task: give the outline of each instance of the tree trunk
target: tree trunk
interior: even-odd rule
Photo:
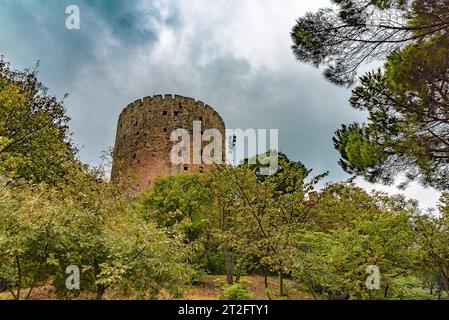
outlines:
[[[96,300],[102,300],[104,296],[106,289],[106,287],[102,285],[99,285],[97,288],[97,293]]]
[[[235,279],[236,283],[240,283],[241,277],[241,272],[242,266],[239,264],[237,268],[237,271]]]
[[[18,285],[17,291],[15,299],[18,300],[20,300],[21,296],[22,276],[22,272],[21,268],[20,259],[18,255],[16,255],[16,261],[18,272],[18,281],[17,285]]]
[[[384,298],[386,299],[388,296],[389,286],[387,283],[384,293]]]
[[[262,268],[264,275],[264,283],[267,295],[269,300],[272,300],[269,290],[268,277],[268,276],[267,272],[264,266],[262,266]]]
[[[444,275],[443,276],[443,282],[442,280],[444,288],[447,294],[449,295],[449,278]]]
[[[279,273],[279,288],[280,296],[283,297],[285,296],[284,287],[284,278],[282,273]]]
[[[228,252],[228,250],[225,254],[226,259],[225,264],[226,273],[227,277],[227,283],[230,285],[234,283],[234,268],[235,262],[234,255],[232,252]]]

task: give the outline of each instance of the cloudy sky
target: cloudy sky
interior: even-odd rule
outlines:
[[[350,108],[347,101],[351,91],[326,83],[319,70],[296,61],[290,49],[291,41],[289,33],[297,18],[305,13],[328,5],[328,0],[74,0],[2,0],[0,11],[0,53],[16,68],[32,67],[39,59],[40,79],[61,99],[66,92],[70,96],[65,102],[71,121],[72,136],[80,151],[81,160],[92,165],[98,164],[101,152],[114,144],[116,123],[119,113],[130,102],[148,95],[171,93],[194,97],[210,104],[222,115],[228,128],[279,128],[280,149],[293,159],[301,161],[318,173],[330,171],[329,180],[340,181],[349,178],[337,165],[338,157],[330,139],[343,122],[362,121],[366,115]],[[438,192],[412,185],[405,193],[410,197],[419,199],[424,207],[433,206],[438,198]],[[65,26],[67,5],[78,5],[81,15],[81,30],[67,30]],[[374,186],[360,181],[367,189],[377,188],[393,193],[400,193],[395,187]]]

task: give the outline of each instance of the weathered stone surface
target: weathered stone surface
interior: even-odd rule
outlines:
[[[111,179],[114,184],[124,178],[131,181],[136,190],[143,190],[151,186],[155,179],[160,176],[177,174],[183,172],[195,172],[202,168],[207,169],[207,165],[185,165],[174,166],[170,160],[170,151],[175,143],[170,141],[170,135],[174,130],[182,128],[187,130],[192,134],[194,121],[202,121],[202,130],[217,129],[222,133],[224,148],[225,144],[225,125],[223,120],[212,107],[194,99],[177,95],[157,95],[153,97],[146,97],[127,106],[120,115],[118,122]]]

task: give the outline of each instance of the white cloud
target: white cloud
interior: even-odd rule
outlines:
[[[376,184],[372,184],[367,182],[360,178],[356,180],[356,184],[365,189],[369,191],[374,189],[378,190],[383,191],[391,195],[401,194],[405,195],[408,199],[415,199],[419,201],[420,207],[424,210],[431,208],[435,208],[439,200],[441,193],[432,188],[425,188],[417,183],[411,183],[409,187],[405,190],[401,190],[394,186],[387,186]]]

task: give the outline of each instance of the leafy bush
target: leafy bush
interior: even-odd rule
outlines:
[[[234,284],[225,286],[222,293],[220,297],[220,300],[251,300],[252,296],[250,292],[247,287],[243,284],[240,284],[236,283]]]

